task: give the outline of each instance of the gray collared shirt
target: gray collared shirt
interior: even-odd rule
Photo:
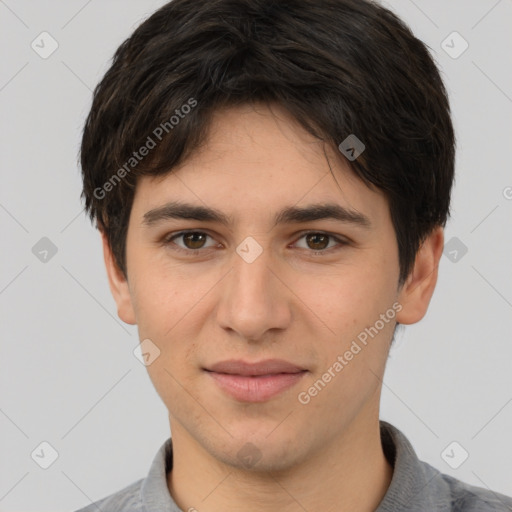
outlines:
[[[428,464],[419,460],[407,438],[397,428],[381,420],[380,425],[383,448],[387,459],[393,467],[392,481],[384,497],[375,512],[512,512],[512,498],[483,488],[472,486],[440,472]],[[146,478],[137,481],[120,491],[75,512],[182,512],[169,493],[166,476],[172,467],[172,445],[170,437],[161,447],[154,459]]]

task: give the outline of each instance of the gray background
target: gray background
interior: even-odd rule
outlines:
[[[123,324],[117,317],[104,270],[99,236],[82,212],[77,154],[82,125],[91,102],[91,91],[106,70],[115,48],[163,1],[0,1],[1,67],[0,73],[1,151],[0,221],[2,245],[0,268],[1,343],[0,374],[0,511],[72,511],[144,477],[157,450],[169,434],[167,414],[141,363],[132,354],[138,342],[136,327]],[[381,416],[404,431],[423,460],[467,482],[512,495],[512,328],[512,280],[511,261],[512,178],[510,149],[512,138],[512,77],[509,58],[512,53],[512,0],[449,1],[398,0],[385,3],[407,21],[417,36],[431,47],[449,89],[458,139],[457,175],[451,218],[446,230],[446,242],[455,237],[441,259],[439,283],[427,317],[419,324],[405,328],[391,352],[384,384]],[[469,43],[469,48],[456,59],[448,55],[440,44],[455,30]],[[47,50],[51,43],[38,35],[45,30],[58,42],[58,49],[45,60],[31,48],[32,40]],[[455,470],[440,455],[453,440],[460,444],[450,453],[452,464],[461,458],[461,445],[470,456]],[[48,442],[59,454],[49,469],[42,469],[30,456],[44,464],[52,454],[41,442]],[[41,261],[44,243],[46,236],[58,250]],[[463,49],[462,41],[452,37],[446,41],[453,55]]]

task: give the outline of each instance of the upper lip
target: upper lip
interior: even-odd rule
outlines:
[[[245,376],[257,376],[284,373],[298,373],[304,371],[304,369],[294,364],[284,360],[276,359],[269,359],[256,362],[248,362],[241,360],[225,360],[214,364],[205,369],[212,372]]]

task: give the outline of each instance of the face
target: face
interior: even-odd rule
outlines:
[[[121,319],[138,325],[140,340],[150,339],[161,353],[147,368],[154,386],[168,408],[173,438],[178,434],[218,461],[243,468],[248,454],[263,469],[286,469],[320,453],[356,424],[377,420],[382,375],[396,321],[409,324],[423,317],[435,283],[435,261],[443,241],[427,242],[410,281],[398,289],[399,267],[397,243],[386,200],[380,191],[372,190],[355,177],[342,157],[310,136],[279,108],[245,106],[216,112],[208,141],[194,155],[166,177],[143,177],[137,186],[127,233],[127,282],[114,269],[108,246],[104,245],[111,286]]]

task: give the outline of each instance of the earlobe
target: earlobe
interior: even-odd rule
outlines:
[[[131,295],[127,280],[119,268],[116,263],[105,233],[101,230],[104,260],[110,289],[117,306],[118,315],[120,319],[129,324],[136,325],[136,320]]]
[[[444,233],[443,228],[439,226],[432,231],[427,237],[418,251],[415,260],[414,267],[400,291],[399,296],[399,301],[402,306],[402,310],[397,315],[397,322],[401,324],[413,324],[419,321],[425,316],[437,282],[439,261],[442,255],[444,240]]]

